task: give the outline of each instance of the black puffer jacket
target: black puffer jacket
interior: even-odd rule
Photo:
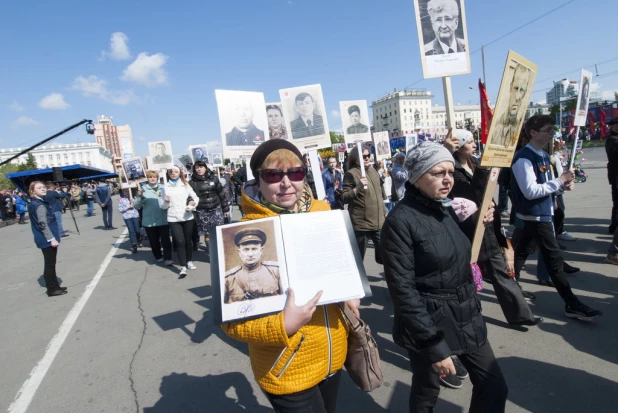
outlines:
[[[489,177],[490,169],[483,169],[479,167],[477,158],[474,158],[475,170],[473,175],[470,175],[459,162],[455,161],[454,185],[449,195],[450,199],[459,198],[464,198],[472,201],[476,203],[477,207],[481,205],[485,190]],[[499,214],[496,209],[494,213],[494,219],[493,223],[487,223],[481,247],[477,261],[484,262],[496,255],[501,253],[501,248],[507,248],[507,240],[501,232],[501,219]],[[473,240],[480,211],[478,211],[461,224],[460,222],[460,227],[468,237],[471,242]]]
[[[386,279],[395,308],[393,334],[395,342],[402,347],[422,353],[432,363],[443,360],[453,354],[475,353],[487,340],[487,330],[481,314],[481,307],[471,275],[470,264],[471,245],[467,237],[460,229],[452,209],[426,197],[412,185],[406,182],[406,192],[404,197],[388,215],[381,234],[382,241],[381,245]]]
[[[219,179],[211,170],[207,170],[205,175],[201,176],[194,173],[189,183],[199,198],[199,203],[196,209],[212,210],[221,205],[223,212],[229,212],[229,207],[225,199],[224,191]]]

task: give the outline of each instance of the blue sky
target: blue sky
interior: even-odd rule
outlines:
[[[278,89],[317,83],[322,84],[331,129],[339,129],[341,122],[336,112],[340,100],[365,99],[370,101],[422,79],[418,41],[412,0],[266,0],[146,2],[108,0],[97,7],[87,2],[71,0],[55,2],[41,1],[7,2],[3,5],[0,44],[4,56],[0,65],[0,147],[27,146],[84,118],[94,119],[101,114],[114,117],[115,125],[131,124],[137,155],[146,155],[147,141],[172,140],[175,154],[183,152],[189,145],[220,141],[220,136],[214,89],[262,91],[267,101],[278,101]],[[494,103],[507,52],[511,48],[540,66],[533,100],[544,100],[545,90],[562,77],[579,78],[578,69],[618,57],[618,50],[612,51],[611,18],[618,10],[616,0],[576,1],[486,48],[487,87]],[[469,44],[472,51],[568,0],[468,0],[466,4]],[[452,78],[455,104],[478,103],[477,81],[482,75],[481,52],[472,54],[472,74]],[[597,90],[611,94],[618,89],[618,59],[598,66],[599,75]],[[441,80],[418,81],[413,87],[429,89],[435,96],[434,103],[443,104]],[[81,129],[59,138],[59,143],[87,142],[93,139]],[[112,54],[109,43],[114,32],[116,48]]]

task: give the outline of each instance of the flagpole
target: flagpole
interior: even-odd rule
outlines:
[[[485,59],[484,50],[484,46],[483,44],[481,48],[482,56],[482,60],[483,78],[483,84],[485,87],[485,88],[487,87],[486,78]]]

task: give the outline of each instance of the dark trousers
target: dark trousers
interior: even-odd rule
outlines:
[[[354,230],[355,235],[357,244],[361,254],[363,261],[365,256],[367,245],[368,239],[371,239],[374,245],[375,249],[375,262],[381,265],[382,261],[380,253],[380,231],[358,231]]]
[[[113,226],[112,221],[113,205],[110,201],[110,203],[106,205],[107,206],[101,208],[102,210],[103,219],[104,227],[106,228],[110,228]]]
[[[618,228],[618,178],[617,176],[616,181],[612,187],[612,222],[610,226],[610,227],[614,229]]]
[[[171,260],[172,254],[172,248],[169,233],[169,225],[161,225],[163,226],[147,227],[145,229],[152,252],[156,260],[157,259],[163,258],[166,260]],[[161,254],[161,247],[163,247],[163,257]]]
[[[192,261],[192,233],[194,224],[194,220],[188,220],[190,221],[176,222],[169,222],[168,224],[172,234],[172,236],[178,257],[179,263],[183,267],[187,265],[187,262]]]
[[[505,317],[508,322],[515,322],[533,319],[533,314],[523,296],[522,292],[515,279],[507,274],[505,258],[499,253],[485,261],[479,263],[484,279],[485,278],[492,282],[493,287],[500,306]]]
[[[19,222],[25,222],[25,215],[26,213],[24,212],[22,213],[20,213],[19,216]]]
[[[477,352],[457,356],[469,373],[473,388],[469,411],[471,413],[498,413],[505,412],[505,406],[508,394],[508,388],[488,340]],[[432,369],[432,363],[418,352],[408,351],[413,375],[412,380],[412,385],[409,402],[409,412],[414,413],[432,413],[440,392],[439,375]]]
[[[276,395],[265,392],[266,396],[270,402],[276,413],[334,413],[336,409],[341,370],[332,376],[326,379],[309,389],[295,393],[283,395]]]
[[[508,210],[508,206],[509,198],[507,192],[508,188],[504,185],[499,185],[498,210],[499,213],[504,212]]]
[[[553,223],[547,222],[525,221],[519,240],[515,248],[515,267],[516,277],[519,279],[520,272],[524,265],[528,256],[535,251],[538,245],[539,252],[542,256],[550,276],[559,294],[567,304],[572,306],[579,303],[578,298],[573,294],[564,269],[564,261],[561,250],[555,237]]]
[[[44,271],[43,275],[45,282],[48,293],[58,288],[59,285],[56,274],[56,266],[58,247],[49,247],[47,248],[43,248],[42,251],[44,258]]]
[[[78,212],[80,209],[80,202],[81,201],[72,199],[70,202],[71,202],[71,208],[75,208]]]
[[[564,231],[564,227],[565,213],[563,209],[561,208],[556,208],[554,211],[554,216],[553,218],[554,222],[555,234],[562,234]]]

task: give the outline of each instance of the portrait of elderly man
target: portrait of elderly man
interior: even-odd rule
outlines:
[[[347,128],[347,134],[357,134],[364,133],[368,132],[369,128],[365,125],[360,122],[361,120],[360,108],[356,105],[353,105],[348,108],[348,112],[352,125]]]
[[[234,242],[237,247],[237,252],[242,265],[235,267],[225,273],[225,283],[224,304],[278,295],[282,294],[283,290],[280,279],[279,266],[278,262],[262,260],[263,247],[267,240],[265,232],[256,228],[247,228],[239,230],[234,237]]]
[[[508,106],[502,116],[497,120],[495,132],[492,135],[492,144],[510,147],[516,144],[520,134],[521,126],[527,105],[526,96],[529,86],[531,70],[523,65],[517,63],[514,70],[513,77],[511,81],[508,100]]]
[[[157,154],[153,157],[152,158],[153,163],[156,164],[162,164],[171,163],[172,159],[171,155],[167,154],[167,148],[165,144],[161,142],[160,142],[156,144],[156,152]]]
[[[303,138],[325,134],[323,120],[322,116],[315,112],[316,103],[312,96],[308,93],[302,92],[295,97],[295,108],[299,115],[298,117],[291,122],[291,131],[293,139]]]
[[[234,106],[231,114],[234,116],[235,122],[234,128],[226,134],[226,146],[246,146],[257,145],[264,142],[264,132],[256,127],[253,122],[253,108],[250,102],[243,102]]]
[[[424,51],[426,56],[466,52],[465,41],[456,37],[456,32],[459,26],[459,8],[456,0],[430,0],[427,4],[427,10],[435,37],[433,41],[429,42],[424,45]]]

